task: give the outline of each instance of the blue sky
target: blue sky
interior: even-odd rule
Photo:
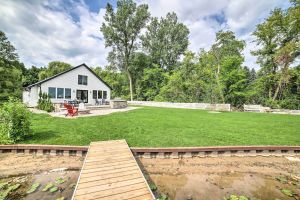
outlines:
[[[0,12],[1,16],[0,25],[0,30],[4,31],[9,39],[17,49],[20,59],[28,67],[34,65],[39,67],[47,65],[48,62],[55,60],[64,61],[76,65],[83,63],[93,66],[105,66],[107,63],[106,58],[110,49],[105,47],[103,37],[100,31],[100,27],[104,19],[105,7],[108,2],[116,8],[116,1],[112,0],[13,0],[0,0]],[[159,17],[165,16],[169,12],[176,12],[180,21],[187,25],[190,31],[189,40],[190,38],[189,50],[196,52],[201,48],[209,48],[215,39],[215,33],[221,29],[229,29],[235,32],[238,38],[246,41],[247,45],[244,52],[245,58],[245,65],[258,69],[259,67],[255,64],[256,58],[249,53],[258,47],[253,42],[254,38],[251,34],[258,23],[262,22],[275,7],[287,8],[289,4],[288,0],[191,0],[187,1],[179,0],[136,0],[137,4],[145,3],[149,5],[149,10],[152,16]]]

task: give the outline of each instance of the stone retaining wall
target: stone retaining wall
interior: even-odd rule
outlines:
[[[218,104],[200,103],[182,103],[164,102],[145,101],[128,101],[128,104],[133,105],[151,106],[156,107],[176,108],[198,109],[208,110],[223,111],[231,111],[231,105],[229,104]]]
[[[181,158],[204,157],[234,156],[291,156],[300,155],[300,146],[230,146],[226,147],[191,147],[169,148],[142,148],[132,147],[131,150],[137,158],[142,158]],[[35,155],[70,156],[85,156],[88,150],[88,146],[74,146],[52,145],[0,145],[0,153],[10,153],[31,154]]]

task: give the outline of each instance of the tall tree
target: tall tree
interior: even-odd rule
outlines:
[[[268,18],[262,23],[257,26],[253,34],[256,38],[256,41],[260,48],[258,50],[251,52],[257,57],[257,61],[260,65],[261,68],[258,74],[260,79],[259,82],[264,85],[267,91],[267,94],[263,93],[262,95],[266,96],[269,100],[274,102],[283,98],[283,94],[287,88],[290,77],[289,72],[291,66],[300,54],[300,46],[299,42],[300,38],[300,2],[297,0],[291,0],[292,6],[286,10],[284,10],[277,8],[273,10]]]
[[[39,74],[39,80],[42,80],[46,78],[50,77],[67,70],[72,68],[73,67],[69,64],[64,62],[57,61],[53,61],[47,64],[49,65],[45,68],[46,69],[40,71]]]
[[[116,65],[122,72],[126,73],[129,82],[130,94],[130,99],[133,100],[133,86],[132,71],[131,66],[134,52],[138,49],[137,42],[140,35],[141,29],[144,28],[150,16],[148,10],[148,6],[144,4],[138,6],[131,0],[117,0],[117,9],[115,13],[111,4],[107,4],[106,9],[106,13],[104,17],[105,21],[101,26],[101,30],[104,36],[105,42],[106,47],[112,47],[112,50],[109,55],[109,60],[112,65]]]
[[[189,43],[188,39],[189,31],[187,27],[182,23],[178,22],[178,19],[176,13],[168,13],[165,18],[161,18],[160,21],[157,17],[151,18],[151,23],[147,26],[147,30],[145,34],[141,38],[143,47],[150,56],[152,58],[152,62],[158,65],[162,68],[169,70],[167,71],[173,70],[178,61],[179,57],[186,51]]]
[[[213,55],[215,59],[214,58],[215,61],[213,66],[215,69],[215,77],[219,94],[222,103],[225,103],[226,100],[224,92],[224,87],[225,87],[222,83],[221,78],[222,80],[221,74],[223,70],[223,75],[225,75],[224,71],[221,66],[223,61],[227,59],[228,61],[228,57],[234,57],[231,59],[236,59],[240,60],[240,58],[243,58],[242,53],[241,53],[245,46],[245,42],[241,40],[237,40],[237,39],[232,31],[224,31],[222,30],[217,33],[216,34],[216,40],[214,44],[213,44],[209,53]]]
[[[22,69],[24,69],[24,65],[18,61],[18,56],[14,47],[10,42],[6,36],[4,32],[0,31],[0,103],[2,103],[8,100],[10,96],[11,97],[16,97],[20,98],[21,96],[22,80]]]

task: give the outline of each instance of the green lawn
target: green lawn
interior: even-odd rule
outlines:
[[[126,139],[130,146],[149,147],[199,146],[252,145],[300,145],[300,116],[283,115],[275,114],[247,113],[236,112],[212,113],[201,110],[177,109],[147,107],[143,107],[129,112],[115,113],[110,115],[72,119],[56,118],[43,114],[32,114],[32,128],[34,135],[25,143],[48,144],[87,145],[92,141],[120,139]]]

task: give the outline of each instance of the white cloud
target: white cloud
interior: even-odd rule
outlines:
[[[83,63],[93,66],[104,66],[106,63],[106,59],[108,51],[104,46],[104,42],[101,35],[100,28],[105,10],[100,9],[99,13],[95,13],[89,12],[88,8],[82,3],[74,3],[70,11],[78,13],[79,21],[74,20],[68,10],[64,9],[61,1],[43,1],[45,2],[35,1],[28,2],[22,1],[0,1],[0,12],[2,16],[0,23],[0,30],[4,31],[9,39],[17,49],[20,59],[27,66],[35,65],[40,66],[46,65],[49,61],[57,60],[70,63],[74,66]]]
[[[106,58],[109,50],[105,48],[102,34],[100,28],[105,11],[104,9],[100,9],[98,13],[90,12],[88,8],[82,1],[76,2],[67,2],[68,6],[64,5],[65,1],[58,0],[38,1],[18,1],[0,0],[0,7],[1,18],[0,23],[0,29],[6,33],[9,39],[17,49],[20,56],[20,60],[28,66],[34,65],[41,66],[46,65],[49,61],[58,60],[68,62],[74,65],[85,63],[92,66],[98,65],[103,66],[107,64]],[[137,0],[139,4],[143,3],[147,3],[152,16],[164,16],[169,12],[176,12],[180,21],[187,25],[190,31],[190,42],[189,49],[197,52],[201,48],[209,48],[215,38],[215,33],[222,28],[233,30],[236,34],[238,38],[246,40],[247,45],[244,51],[245,59],[245,65],[257,68],[255,61],[257,59],[250,54],[250,50],[257,48],[255,44],[250,42],[254,39],[251,33],[257,24],[267,16],[270,11],[276,7],[286,7],[289,1],[275,0],[268,0],[264,1],[258,0],[191,0],[187,1],[177,0]]]
[[[190,42],[189,49],[196,52],[201,48],[209,48],[214,41],[216,32],[223,28],[229,29],[235,32],[238,38],[246,41],[247,45],[243,53],[245,56],[245,65],[258,69],[255,57],[251,55],[250,51],[258,48],[253,42],[254,38],[250,35],[254,30],[255,26],[264,19],[268,15],[270,11],[276,7],[287,7],[289,1],[275,0],[267,0],[265,1],[259,0],[192,0],[188,1],[176,0],[140,0],[139,3],[148,3],[151,14],[158,17],[167,15],[165,14],[173,11],[177,13],[180,21],[187,25],[190,31],[190,37],[189,35]],[[216,20],[216,17],[225,18],[221,21]]]

